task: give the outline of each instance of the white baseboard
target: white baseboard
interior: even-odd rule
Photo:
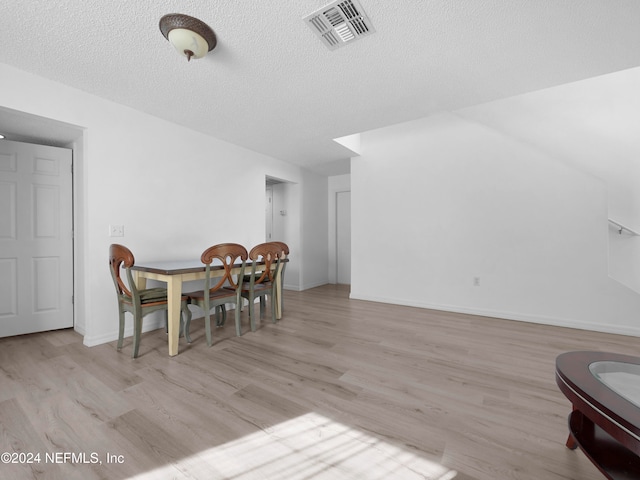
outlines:
[[[116,328],[112,331],[96,336],[84,336],[83,344],[86,346],[91,347],[118,340],[118,335],[117,322],[116,324]],[[143,322],[143,327],[142,329],[143,333],[161,328],[165,328],[164,320],[159,320],[157,321],[153,321]],[[130,318],[128,318],[130,326],[125,326],[124,337],[133,337],[133,326],[131,323]]]
[[[300,287],[299,290],[299,291],[303,291],[309,289],[319,287],[328,284],[328,282],[326,281],[321,281],[323,282],[318,282],[309,284],[305,284]]]
[[[571,319],[569,319],[523,314],[515,312],[496,311],[451,305],[434,304],[404,300],[395,298],[375,297],[359,294],[352,291],[349,297],[352,299],[406,306],[472,315],[518,321],[531,323],[607,333],[640,337],[640,327],[621,327],[608,324],[582,322]]]

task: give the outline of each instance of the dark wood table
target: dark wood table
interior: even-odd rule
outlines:
[[[609,479],[622,480],[636,480],[640,478],[640,357],[602,352],[579,351],[560,354],[556,360],[556,384],[572,404],[573,410],[569,416],[569,436],[565,446],[572,449],[579,447],[598,469]]]

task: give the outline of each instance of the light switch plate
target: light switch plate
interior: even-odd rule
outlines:
[[[124,226],[122,225],[109,225],[109,236],[112,237],[123,237],[124,235]]]

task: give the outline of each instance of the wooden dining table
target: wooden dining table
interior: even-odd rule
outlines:
[[[134,274],[134,279],[138,288],[142,289],[146,288],[146,280],[154,280],[166,283],[168,296],[168,347],[170,356],[176,356],[179,351],[179,344],[182,286],[184,282],[205,279],[205,265],[198,260],[167,260],[165,261],[153,261],[136,263],[131,269]],[[282,278],[279,271],[275,277],[276,285],[276,318],[281,319]],[[224,276],[223,265],[212,263],[211,268],[211,276]],[[232,269],[233,274],[240,274],[241,264],[238,264],[236,268]],[[245,272],[251,269],[252,264],[250,259],[246,264]],[[257,267],[259,270],[259,265],[265,265],[260,262]],[[282,259],[283,263],[289,259]],[[277,267],[273,263],[272,268]]]

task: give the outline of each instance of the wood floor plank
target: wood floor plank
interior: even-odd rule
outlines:
[[[285,316],[275,325],[267,314],[256,332],[249,332],[247,312],[242,312],[244,335],[236,338],[233,320],[213,331],[213,347],[206,345],[202,318],[192,322],[191,345],[180,339],[180,355],[168,358],[166,332],[162,329],[142,334],[139,359],[131,359],[131,338],[120,353],[113,342],[88,349],[80,336],[69,330],[0,339],[0,452],[38,452],[64,461],[64,453],[99,455],[99,462],[61,461],[26,465],[0,464],[0,477],[16,479],[230,479],[301,479],[563,480],[600,480],[602,476],[580,451],[566,449],[567,419],[571,406],[555,385],[554,368],[556,355],[571,350],[597,350],[637,355],[638,338],[349,299],[348,287],[329,285],[300,292],[285,291]]]

